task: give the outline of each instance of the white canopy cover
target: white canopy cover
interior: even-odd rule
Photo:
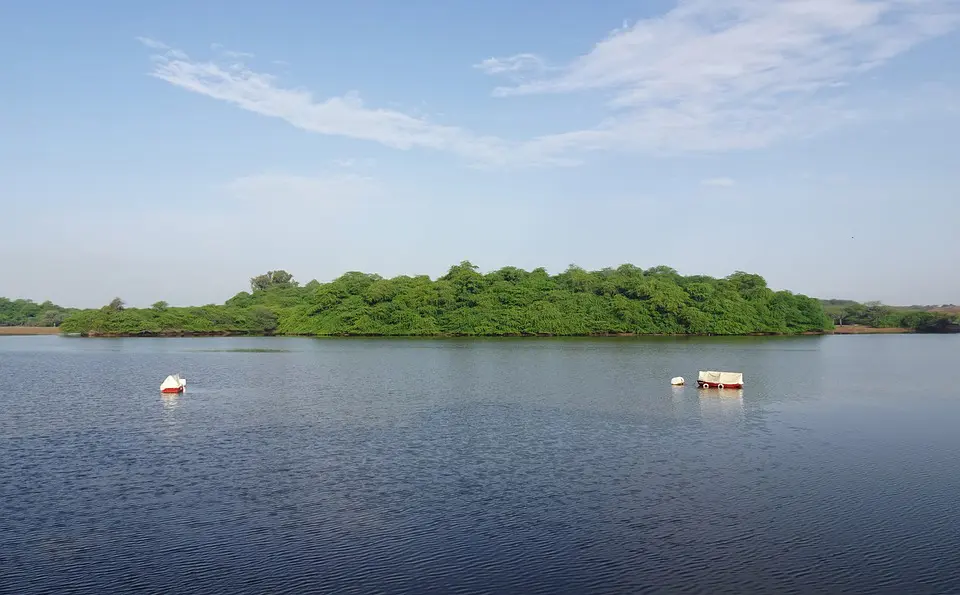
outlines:
[[[743,373],[712,371],[699,371],[698,381],[707,382],[712,384],[735,385],[743,385]]]

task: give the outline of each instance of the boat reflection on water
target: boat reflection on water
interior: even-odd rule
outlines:
[[[161,402],[162,400],[164,410],[171,410],[177,408],[180,404],[180,393],[161,393]]]
[[[701,419],[712,421],[741,421],[744,416],[743,389],[698,389]]]

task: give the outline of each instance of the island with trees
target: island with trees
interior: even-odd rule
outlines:
[[[553,276],[541,268],[530,271],[508,266],[483,275],[471,262],[461,262],[435,281],[427,276],[401,276],[389,279],[373,274],[349,272],[328,283],[310,282],[301,286],[290,273],[280,269],[250,279],[250,291],[241,292],[220,305],[172,307],[161,301],[148,308],[126,308],[120,299],[100,309],[77,311],[61,324],[62,332],[96,336],[208,334],[264,334],[314,336],[525,336],[802,334],[827,332],[834,326],[818,300],[786,291],[772,291],[761,276],[739,272],[722,279],[703,276],[682,276],[670,267],[639,268],[629,264],[591,272],[575,266]]]
[[[435,280],[425,275],[384,278],[376,274],[349,272],[326,284],[314,280],[301,286],[287,270],[272,271],[250,278],[250,288],[219,304],[176,308],[161,300],[146,308],[130,308],[118,297],[102,308],[77,310],[26,301],[0,300],[0,316],[13,309],[8,304],[19,304],[15,315],[7,314],[0,323],[59,327],[61,333],[85,336],[190,336],[271,335],[302,336],[522,336],[683,335],[790,335],[831,333],[841,329],[868,328],[896,329],[905,332],[956,332],[958,313],[896,308],[838,300],[820,300],[787,291],[772,291],[761,276],[739,271],[721,279],[700,275],[684,276],[665,266],[643,269],[629,264],[590,272],[574,265],[553,276],[541,267],[530,271],[508,266],[485,274],[465,260]]]

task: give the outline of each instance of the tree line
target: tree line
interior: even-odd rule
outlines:
[[[827,332],[834,326],[819,300],[787,291],[772,291],[761,276],[738,271],[721,279],[701,275],[685,276],[666,266],[644,269],[628,264],[591,272],[574,265],[554,276],[541,267],[530,271],[508,266],[485,274],[466,260],[435,280],[425,275],[384,278],[376,274],[349,272],[330,282],[300,284],[283,269],[250,278],[250,290],[239,293],[221,305],[173,308],[161,301],[148,308],[127,308],[119,298],[103,308],[72,312],[61,325],[63,332],[100,335],[143,335],[193,333],[278,334],[320,336],[505,336],[528,335],[577,336],[612,334],[664,335],[681,334],[706,335],[788,334]]]
[[[59,326],[72,310],[53,304],[48,300],[38,304],[31,300],[21,299],[12,300],[7,298],[0,297],[0,326],[22,326],[55,327]]]
[[[877,328],[904,328],[926,333],[949,332],[955,331],[960,321],[960,316],[950,311],[956,307],[951,305],[940,306],[944,311],[933,310],[937,306],[920,306],[898,307],[889,306],[877,301],[862,303],[850,300],[822,300],[825,307],[825,311],[835,325],[859,325]]]

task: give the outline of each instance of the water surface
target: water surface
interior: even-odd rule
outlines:
[[[0,337],[0,591],[18,594],[144,592],[210,593],[527,593],[960,592],[957,521],[960,385],[954,379],[960,348],[958,336],[858,336],[727,339],[478,340],[140,339]],[[669,387],[669,378],[709,368],[743,371],[747,385],[741,392]],[[162,398],[158,383],[175,371],[188,379],[186,394]]]

